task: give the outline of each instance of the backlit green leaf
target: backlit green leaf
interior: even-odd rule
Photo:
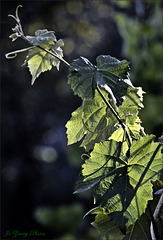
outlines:
[[[83,176],[88,180],[88,179],[92,179],[101,176],[107,176],[107,174],[110,174],[110,171],[114,170],[119,167],[126,166],[126,159],[122,152],[123,146],[123,144],[112,140],[110,141],[101,141],[100,143],[96,143],[94,148],[92,152],[91,153],[91,157],[87,159],[83,165],[82,166],[83,170],[82,171]]]
[[[125,115],[129,124],[134,124],[136,119],[137,119],[138,114],[140,109],[143,108],[143,103],[142,105],[143,98],[143,94],[145,93],[140,87],[138,88],[134,88],[129,86],[126,93],[125,98],[122,104],[121,106],[120,104],[118,111],[121,118],[125,118]]]
[[[66,124],[67,130],[68,141],[68,145],[75,143],[82,139],[81,147],[85,147],[86,151],[93,149],[94,145],[102,140],[106,140],[109,138],[119,142],[125,140],[124,130],[121,126],[117,124],[117,120],[107,107],[105,103],[101,98],[98,92],[95,90],[95,96],[93,100],[85,99],[81,107],[76,110],[72,115],[72,117],[68,123]],[[138,115],[140,109],[143,107],[142,102],[142,96],[141,92],[143,93],[141,89],[128,87],[127,93],[123,102],[119,107],[119,114],[121,118],[126,118],[126,123],[128,127],[131,137],[138,139],[140,134],[140,129],[142,128],[140,124],[141,122],[137,115]],[[108,99],[108,95],[106,91],[102,90],[105,98]],[[124,153],[127,152],[128,147],[127,146],[127,142],[125,142],[126,147],[123,148]]]
[[[72,113],[72,115],[71,119],[67,122],[66,126],[67,130],[68,145],[70,145],[79,141],[82,139],[86,131],[83,124],[82,117],[83,111],[82,106],[80,107]]]
[[[36,78],[43,72],[48,71],[46,70],[51,70],[52,66],[55,66],[59,71],[60,60],[43,50],[38,47],[37,48],[38,45],[54,53],[62,59],[63,55],[61,47],[64,45],[62,40],[61,39],[57,41],[53,31],[49,31],[45,29],[43,30],[38,30],[35,32],[35,36],[27,36],[27,38],[33,45],[37,46],[36,47],[28,51],[28,54],[24,63],[28,65],[30,72],[32,76],[32,84],[33,84]]]
[[[130,156],[128,159],[123,152],[123,143],[113,141],[115,140],[101,142],[95,145],[90,158],[86,160],[82,171],[85,181],[88,181],[102,177],[97,186],[95,193],[95,200],[98,205],[101,205],[109,215],[110,219],[114,221],[117,226],[124,230],[128,227],[136,222],[145,211],[148,201],[153,199],[152,181],[159,179],[163,170],[163,160],[159,144],[153,142],[154,137],[151,134],[150,136],[140,137],[140,139],[132,143],[130,150]]]
[[[77,142],[81,140],[82,139],[83,140],[81,144],[82,148],[83,147],[88,151],[93,148],[95,143],[104,140],[108,139],[108,138],[112,133],[115,129],[115,126],[114,126],[117,121],[113,115],[113,114],[109,112],[106,105],[102,99],[97,91],[95,91],[95,96],[94,100],[90,100],[86,99],[83,102],[82,106],[78,108],[75,112],[72,113],[72,117],[71,118],[66,125],[67,130],[68,144],[69,145]],[[103,94],[107,97],[107,93],[103,90]]]
[[[132,138],[137,139],[138,139],[140,134],[140,130],[144,131],[143,130],[143,128],[141,126],[141,121],[138,116],[140,110],[144,107],[142,103],[143,99],[143,94],[145,93],[140,87],[138,88],[133,88],[129,86],[126,93],[125,98],[122,104],[123,105],[120,105],[118,110],[120,117],[125,119],[126,125],[128,126],[129,132]]]
[[[130,134],[133,139],[139,139],[140,135],[140,131],[144,129],[141,126],[141,121],[139,117],[138,116],[140,109],[143,108],[143,104],[142,103],[143,99],[143,95],[144,93],[141,88],[133,88],[129,86],[126,93],[125,98],[122,104],[121,106],[120,104],[118,111],[119,115],[125,122],[128,128]],[[119,127],[113,133],[110,137],[109,139],[112,139],[116,141],[121,142],[125,140],[124,130],[123,129],[121,125],[119,125]]]

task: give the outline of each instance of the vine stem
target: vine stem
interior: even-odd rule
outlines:
[[[105,103],[114,115],[122,127],[124,131],[126,134],[126,135],[128,142],[130,148],[132,141],[131,143],[131,138],[128,132],[127,126],[125,124],[120,117],[116,111],[112,106],[107,100],[100,89],[100,88],[97,84],[96,88],[101,97]],[[62,62],[68,67],[70,68],[71,66],[69,63],[62,58],[61,58],[56,54],[54,52],[50,51],[39,45],[37,45],[35,46],[41,49],[54,57],[55,57]],[[34,46],[24,35],[23,33],[21,36],[22,40],[23,39],[31,45]]]
[[[34,47],[36,47],[43,50],[49,54],[56,58],[62,62],[67,66],[70,68],[71,66],[70,64],[57,54],[54,52],[50,51],[39,45],[35,45],[30,42],[24,34],[20,19],[19,20],[18,12],[19,8],[23,6],[21,5],[19,5],[16,9],[16,16],[10,15],[12,14],[8,15],[8,16],[12,17],[17,23],[18,29],[16,29],[16,33],[20,35],[16,37],[19,37],[26,41],[26,42]],[[11,58],[10,57],[7,56],[9,56],[13,54],[17,55],[17,53],[28,50],[29,49],[31,48],[27,48],[25,49],[18,51],[20,50],[18,50],[11,53],[6,54],[6,57]],[[15,56],[11,57],[12,59],[14,57]],[[15,28],[13,31],[15,32]]]
[[[104,101],[105,103],[114,115],[122,127],[124,131],[126,134],[126,135],[128,142],[130,148],[132,141],[131,143],[131,138],[128,132],[128,129],[126,125],[122,120],[118,114],[112,106],[107,100],[104,96],[101,90],[100,89],[100,88],[97,84],[96,88],[101,97]],[[39,45],[37,45],[35,46],[43,50],[54,57],[55,57],[66,65],[66,66],[70,68],[71,66],[67,61],[60,57],[56,54],[54,52],[50,51]],[[34,46],[24,35],[24,33],[21,37],[26,41],[33,46]]]
[[[122,127],[124,131],[126,134],[126,135],[129,145],[130,148],[132,141],[131,143],[131,138],[128,132],[127,126],[126,125],[122,120],[118,114],[112,106],[107,100],[103,94],[101,90],[98,85],[97,86],[96,88],[101,97],[105,103],[114,115]]]
[[[105,103],[114,115],[122,127],[124,131],[126,134],[126,135],[128,142],[130,148],[132,141],[131,143],[131,138],[128,132],[128,129],[126,125],[122,120],[116,111],[112,106],[107,100],[100,89],[100,88],[97,84],[96,88],[101,97]],[[37,45],[35,46],[41,49],[54,57],[55,57],[62,62],[68,67],[70,68],[71,66],[67,61],[60,57],[56,54],[54,52],[50,51],[39,45]],[[33,46],[34,46],[24,35],[23,33],[21,36],[22,40],[23,39]]]
[[[59,60],[65,64],[66,66],[70,68],[71,66],[68,62],[59,56],[55,53],[51,51],[50,51],[47,49],[39,45],[34,45],[23,35],[21,35],[21,38],[27,42],[31,45],[41,49],[45,51],[46,52]]]
[[[56,54],[55,53],[48,50],[39,45],[37,45],[35,46],[43,50],[48,53],[62,62],[67,66],[70,68],[71,66],[67,61],[62,58],[61,58]]]
[[[163,205],[163,193],[162,193],[158,203],[154,212],[153,217],[153,221],[151,223],[150,228],[150,232],[152,240],[156,240],[156,236],[154,235],[156,234],[154,230],[154,224],[156,219],[158,215],[162,205]]]
[[[18,31],[15,31],[19,34],[19,38],[20,37],[33,47],[36,47],[44,51],[52,56],[56,58],[63,63],[68,67],[71,68],[71,65],[65,60],[53,51],[51,51],[45,48],[40,45],[35,45],[29,41],[25,35],[24,34],[22,27],[21,22],[18,15],[18,11],[19,7],[22,7],[22,5],[19,5],[16,9],[16,16],[10,15],[9,16],[15,19],[19,27]],[[107,100],[104,96],[98,85],[97,84],[96,88],[101,97],[104,101],[105,103],[114,115],[122,127],[124,131],[127,138],[129,147],[131,146],[131,138],[128,132],[128,129],[126,125],[122,120],[116,111]],[[19,50],[11,53],[8,53],[6,56],[9,58],[10,55],[15,54],[13,57],[17,55],[18,52],[20,52]],[[25,51],[32,48],[27,48],[20,51]]]

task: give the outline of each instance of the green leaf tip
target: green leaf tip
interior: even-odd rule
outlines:
[[[97,185],[101,180],[103,177],[99,176],[101,177],[98,177],[92,180],[88,180],[87,182],[87,180],[82,182],[83,181],[77,182],[76,187],[76,191],[72,194],[75,194],[83,192],[91,189]]]

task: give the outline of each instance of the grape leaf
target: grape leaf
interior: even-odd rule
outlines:
[[[53,31],[49,31],[46,29],[42,29],[44,30],[38,30],[35,32],[35,36],[27,36],[28,41],[35,46],[34,48],[29,50],[25,61],[23,65],[28,65],[30,72],[32,76],[32,84],[33,84],[35,80],[41,73],[47,71],[47,70],[51,70],[52,66],[55,66],[59,71],[60,60],[53,56],[37,46],[40,46],[46,49],[51,51],[57,55],[62,59],[63,55],[61,47],[64,45],[62,40],[61,39],[57,41]]]
[[[146,210],[142,215],[136,222],[127,229],[126,233],[122,233],[119,227],[115,225],[113,221],[111,221],[108,213],[101,207],[97,207],[97,208],[91,210],[89,213],[94,214],[96,214],[95,219],[95,221],[91,224],[99,231],[100,235],[103,240],[112,239],[116,239],[122,240],[120,239],[127,240],[139,240],[141,239],[146,240],[151,239],[150,230],[150,223],[149,219],[151,218],[151,214],[148,209],[148,206]],[[152,213],[156,207],[157,203],[156,199],[155,199],[151,201],[150,202],[150,206],[152,209]],[[157,229],[160,230],[160,237],[161,235],[161,227],[162,229],[161,223],[158,221],[154,223],[157,225]],[[161,238],[162,237],[158,238],[161,239]]]
[[[86,98],[87,99],[93,99],[94,97],[96,85],[96,81],[95,80],[94,75],[96,71],[96,67],[87,59],[83,57],[80,57],[80,58],[73,60],[72,64],[71,65],[71,73],[68,77],[68,83],[72,85],[71,86],[74,92],[74,94],[78,94],[82,99]]]
[[[142,91],[142,88],[140,87],[134,87],[134,88],[129,86],[126,93],[124,101],[123,102],[121,106],[120,104],[118,111],[121,118],[124,118],[126,114],[127,115],[130,115],[126,118],[129,124],[134,124],[140,110],[144,107],[142,103],[143,101],[143,94],[146,92]]]
[[[117,121],[115,117],[109,110],[104,102],[101,98],[98,92],[95,92],[95,96],[94,100],[90,100],[86,99],[83,102],[83,122],[84,126],[87,131],[85,136],[81,144],[81,147],[83,147],[88,151],[92,149],[93,149],[94,145],[102,140],[107,140],[108,138],[116,128],[115,125]],[[104,90],[103,93],[104,95],[107,99],[107,94]]]
[[[111,221],[108,215],[103,208],[99,207],[92,211],[91,210],[91,214],[96,214],[95,221],[91,224],[98,230],[100,234],[100,237],[104,240],[111,239],[122,240],[124,237],[124,235],[119,228],[119,227],[116,226],[113,221]]]
[[[137,118],[134,123],[135,124],[130,124],[130,120],[128,121],[126,121],[129,132],[131,137],[135,139],[139,139],[140,135],[140,131],[142,128],[140,124],[141,122],[139,118],[137,116]],[[119,126],[112,134],[109,138],[110,141],[112,139],[119,142],[123,142],[125,141],[127,145],[127,143],[125,137],[125,133],[123,128],[121,127],[123,126]]]
[[[123,239],[124,240],[141,240],[139,239],[147,240],[151,239],[150,231],[150,227],[149,216],[145,213],[143,213],[140,219],[139,219],[134,223],[136,224],[134,224],[128,228],[125,236]]]
[[[105,88],[105,85],[107,85],[111,90],[115,99],[116,99],[117,105],[118,106],[122,103],[123,99],[123,96],[126,94],[128,86],[130,85],[132,88],[132,84],[129,78],[128,79],[129,62],[126,60],[119,61],[119,60],[109,55],[101,55],[96,58],[97,64],[97,73],[96,78],[97,76],[96,82],[101,86]]]
[[[135,139],[137,139],[140,137],[140,133],[141,129],[143,132],[143,129],[141,125],[141,121],[139,117],[138,116],[139,112],[143,106],[142,102],[143,100],[143,94],[145,93],[140,87],[138,88],[133,88],[129,86],[126,93],[124,101],[123,100],[122,105],[119,106],[118,112],[121,119],[124,119],[129,131],[131,137]],[[113,140],[121,142],[124,141],[124,131],[122,127],[122,126],[119,125],[119,127],[113,133],[110,137],[109,139],[113,139]]]
[[[80,107],[72,113],[72,115],[71,119],[67,122],[66,126],[67,130],[66,132],[68,140],[68,143],[66,144],[70,145],[79,141],[83,138],[85,133],[85,129],[83,125],[82,117],[83,111],[82,106]]]
[[[146,209],[145,213],[142,214],[141,218],[136,221],[136,223],[128,228],[125,237],[122,239],[127,240],[138,240],[142,239],[146,240],[151,239],[150,228],[151,220],[152,222],[151,216],[151,212],[155,213],[154,212],[158,203],[158,197],[153,197],[155,198],[151,201],[149,201],[149,204]],[[161,234],[162,236],[162,223],[161,218],[160,216],[160,221],[155,221],[155,226],[157,229],[157,239],[162,239]],[[161,215],[161,210],[160,213],[159,215]],[[149,207],[150,205],[150,209]]]
[[[161,145],[153,142],[154,137],[151,134],[150,136],[140,137],[140,139],[132,143],[130,150],[130,156],[128,159],[123,152],[123,143],[119,143],[113,140],[97,143],[91,153],[91,157],[84,162],[83,167],[82,174],[84,177],[84,181],[93,181],[93,179],[102,178],[97,184],[97,187],[95,193],[95,202],[101,205],[109,215],[110,219],[114,221],[117,226],[124,230],[135,223],[136,221],[145,211],[148,201],[153,199],[152,189],[152,185],[151,181],[154,181],[159,178],[163,169],[163,159],[161,155],[160,147]],[[80,183],[80,189],[83,187]]]
[[[67,129],[68,145],[78,142],[82,139],[81,147],[83,147],[88,151],[93,149],[95,143],[102,140],[106,140],[109,138],[118,141],[124,141],[124,131],[122,127],[116,124],[118,123],[114,115],[110,112],[105,103],[101,98],[98,92],[95,89],[95,96],[93,100],[85,99],[83,102],[82,106],[73,113],[71,118],[66,125]],[[142,129],[141,124],[140,126],[141,121],[138,117],[139,110],[143,107],[142,102],[142,97],[143,91],[139,88],[131,88],[129,85],[125,98],[123,102],[119,107],[119,114],[121,118],[126,117],[126,123],[128,127],[130,133],[132,137],[138,139],[140,134],[140,129]],[[102,90],[103,95],[106,99],[108,98],[106,90]],[[126,148],[123,149],[125,154],[127,150],[127,142],[126,144]]]
[[[104,140],[108,139],[108,138],[116,128],[114,126],[117,121],[113,115],[113,114],[108,111],[107,108],[106,104],[102,101],[100,96],[98,92],[96,90],[95,92],[95,96],[94,100],[90,100],[86,99],[83,102],[82,106],[78,108],[75,112],[72,113],[72,116],[70,120],[66,123],[68,141],[68,145],[75,143],[81,140],[82,139],[81,147],[83,147],[88,151],[93,148],[95,143]],[[103,89],[102,91],[105,97],[107,97],[107,93]]]
[[[128,78],[128,74],[129,64],[126,60],[120,61],[114,58],[109,55],[105,56],[106,55],[101,55],[96,58],[97,62],[97,66],[95,66],[87,59],[83,57],[74,60],[71,65],[71,73],[68,78],[68,82],[71,86],[74,92],[74,94],[78,94],[82,99],[86,98],[87,99],[93,99],[95,94],[95,89],[97,84],[106,89],[112,97],[115,103],[116,100],[118,106],[123,100],[122,96],[123,97],[126,93],[128,85],[133,86]]]
[[[36,46],[39,45],[43,45],[44,43],[45,47],[48,43],[48,45],[52,44],[57,41],[56,37],[54,33],[54,31],[49,31],[46,29],[42,29],[44,30],[38,30],[35,32],[35,36],[26,36],[26,37],[30,43]]]
[[[144,107],[142,103],[143,101],[143,94],[146,92],[142,91],[142,89],[141,87],[135,88],[129,86],[126,93],[125,98],[122,104],[123,105],[120,105],[118,110],[120,118],[125,118],[126,125],[128,126],[129,132],[132,138],[138,139],[140,134],[141,129],[143,131],[144,131],[142,126],[141,125],[141,121],[139,117],[138,116],[140,110]]]
[[[126,166],[126,159],[122,152],[123,144],[112,140],[110,141],[101,141],[100,143],[96,143],[94,148],[92,152],[91,153],[91,157],[87,159],[83,165],[82,166],[82,174],[85,178],[85,180],[88,180],[102,176],[106,176],[111,173],[109,172],[113,170],[113,174],[120,167]]]

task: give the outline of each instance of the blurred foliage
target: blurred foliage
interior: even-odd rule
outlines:
[[[55,239],[60,240],[77,240],[75,239],[84,240],[92,240],[96,239],[97,235],[91,228],[88,232],[85,232],[84,230],[86,222],[87,221],[83,221],[83,214],[84,212],[82,208],[81,204],[74,203],[74,204],[62,206],[58,208],[42,207],[36,209],[35,213],[35,217],[38,222],[44,225],[54,231],[55,231]]]
[[[120,32],[124,39],[124,44],[123,53],[126,57],[130,59],[132,71],[131,72],[131,78],[135,86],[141,86],[146,93],[144,101],[145,108],[141,111],[141,116],[146,132],[155,134],[158,138],[161,134],[162,125],[163,119],[163,110],[162,106],[163,100],[163,57],[162,53],[163,49],[162,43],[163,39],[163,30],[162,26],[163,18],[163,6],[160,0],[156,1],[135,1],[135,6],[137,13],[134,17],[121,13],[115,13],[114,16],[119,27]]]
[[[79,150],[79,145],[66,147],[66,135],[64,126],[70,117],[70,113],[80,105],[80,99],[72,94],[70,87],[67,83],[66,75],[68,75],[67,69],[62,65],[59,73],[54,69],[41,75],[35,85],[30,87],[30,75],[26,69],[20,67],[25,59],[25,54],[18,55],[16,60],[5,60],[4,54],[16,48],[19,42],[19,50],[27,45],[22,41],[12,43],[8,37],[11,33],[12,20],[7,18],[8,13],[13,13],[19,4],[23,5],[20,14],[25,34],[32,36],[37,29],[55,30],[56,37],[64,39],[64,57],[69,62],[81,55],[87,58],[93,63],[99,54],[109,54],[121,60],[127,58],[131,63],[131,79],[135,86],[141,86],[146,93],[144,101],[145,108],[140,112],[146,132],[156,134],[158,138],[161,134],[162,106],[163,99],[162,94],[163,89],[162,76],[162,67],[163,63],[162,50],[162,0],[152,1],[125,0],[103,1],[69,1],[1,1],[2,17],[1,15],[2,61],[3,66],[1,70],[2,138],[2,203],[3,207],[2,212],[3,220],[2,231],[15,228],[24,231],[35,229],[45,231],[48,239],[61,240],[92,240],[99,239],[96,230],[90,226],[90,221],[81,218],[91,205],[89,192],[78,195],[72,195],[80,170],[82,149]],[[38,220],[38,214],[42,214],[41,209],[47,217],[43,219],[55,228],[50,228],[40,220],[36,221],[35,216]],[[62,228],[59,224],[63,225],[64,233]],[[46,205],[46,209],[41,207]]]

